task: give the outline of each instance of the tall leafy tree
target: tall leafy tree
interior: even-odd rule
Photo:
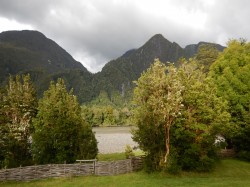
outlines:
[[[7,146],[7,151],[5,157],[5,166],[11,167],[28,164],[31,160],[31,144],[32,122],[32,118],[36,115],[37,109],[37,102],[36,93],[32,83],[29,75],[24,75],[22,76],[18,75],[15,77],[10,76],[8,84],[6,88],[6,93],[3,98],[1,113],[5,115],[4,121],[2,127],[4,126],[4,131],[5,133],[3,137],[4,141]]]
[[[78,159],[82,159],[95,158],[97,154],[97,142],[90,126],[85,122],[81,116],[81,109],[76,97],[72,93],[72,91],[68,92],[62,79],[58,79],[57,83],[51,82],[49,89],[45,92],[43,98],[39,102],[38,110],[39,110],[34,122],[35,131],[33,135],[33,151],[36,162],[41,163],[63,163],[65,160],[67,163],[71,163]]]
[[[137,121],[136,122],[139,128],[134,138],[139,144],[148,154],[148,156],[157,162],[161,161],[163,165],[167,165],[168,158],[170,151],[170,129],[181,108],[182,96],[181,97],[182,86],[179,81],[176,70],[173,65],[167,67],[157,59],[154,64],[144,73],[141,76],[136,83],[137,87],[135,88],[134,95],[134,101],[137,107],[135,113]],[[152,145],[148,144],[147,138],[140,134],[140,129],[148,130],[152,128],[158,129],[164,133],[161,133],[161,137],[164,137],[164,143],[160,143],[159,145],[165,144],[163,148],[162,146],[158,151],[154,150]],[[166,71],[168,71],[168,76],[166,75]],[[145,136],[151,136],[149,133]],[[157,157],[153,156],[158,153]],[[156,139],[158,138],[156,134]]]
[[[4,105],[3,98],[5,94],[3,89],[0,89],[0,168],[4,167],[5,166],[6,156],[8,152],[8,128],[7,123],[8,121],[4,111]]]
[[[250,132],[250,81],[250,43],[243,40],[233,40],[228,43],[228,46],[223,52],[212,66],[211,65],[210,75],[214,80],[218,87],[219,92],[218,94],[223,97],[228,101],[229,105],[229,110],[231,114],[232,118],[232,125],[227,129],[231,129],[226,133],[227,138],[235,149],[243,154],[242,156],[248,159],[250,158],[250,140],[249,136]]]
[[[227,103],[217,96],[216,86],[198,67],[196,63],[192,61],[188,63],[185,62],[177,69],[171,66],[167,67],[158,61],[153,65],[139,78],[135,92],[135,118],[138,129],[134,131],[134,139],[138,142],[140,147],[147,153],[146,164],[150,170],[165,168],[172,170],[174,168],[189,170],[200,170],[204,171],[212,168],[216,155],[214,142],[217,134],[223,125],[229,121],[230,116],[227,112]]]
[[[217,96],[217,90],[216,86],[211,79],[206,76],[199,67],[199,64],[191,59],[189,62],[185,62],[178,68],[178,76],[184,88],[182,92],[183,101],[182,102],[183,105],[181,113],[176,120],[173,126],[171,133],[173,141],[172,145],[175,149],[172,159],[176,161],[181,168],[187,170],[192,170],[207,171],[213,168],[216,158],[216,151],[215,140],[217,135],[221,134],[221,130],[225,125],[229,123],[230,116],[227,110],[227,102],[221,98]]]

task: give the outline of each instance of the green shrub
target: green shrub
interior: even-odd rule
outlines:
[[[237,158],[248,161],[250,161],[250,151],[239,151],[241,152],[237,153]]]
[[[127,144],[125,150],[125,155],[127,159],[133,156],[135,156],[135,155],[130,145]]]
[[[167,172],[171,174],[176,174],[180,173],[181,169],[181,167],[178,162],[178,155],[177,153],[173,148],[172,151],[169,157],[166,169]]]
[[[202,156],[199,161],[198,164],[197,171],[205,172],[209,172],[210,171],[214,168],[215,162],[215,160],[211,158],[210,158],[206,155],[204,156]]]

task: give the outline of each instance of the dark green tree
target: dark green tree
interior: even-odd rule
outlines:
[[[8,127],[7,125],[8,121],[4,111],[4,105],[3,98],[5,94],[3,89],[0,89],[0,168],[4,167],[5,165],[6,157],[8,150],[8,140],[9,142],[8,135],[9,135],[8,131]]]
[[[95,158],[98,151],[97,146],[97,142],[90,126],[85,122],[81,116],[81,109],[76,97],[72,94],[72,90],[68,93],[65,85],[63,79],[58,79],[57,83],[51,82],[49,89],[45,92],[43,98],[39,101],[38,112],[37,116],[34,120],[35,131],[33,135],[33,151],[34,157],[36,162],[41,163],[62,163],[65,161],[69,163],[75,162],[76,159],[86,159]]]
[[[214,80],[219,90],[218,95],[224,98],[228,101],[229,105],[229,111],[232,117],[231,125],[226,129],[225,134],[229,144],[231,144],[241,156],[249,160],[250,160],[250,99],[250,43],[243,40],[239,41],[233,40],[228,43],[228,46],[219,57],[216,61],[211,67],[210,75]]]

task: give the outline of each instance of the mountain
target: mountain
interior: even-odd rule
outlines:
[[[111,61],[104,66],[101,72],[96,75],[97,79],[96,82],[100,83],[99,84],[99,88],[108,92],[108,93],[112,92],[109,90],[118,90],[121,94],[125,91],[130,89],[133,81],[138,79],[143,71],[147,69],[154,61],[155,58],[159,58],[163,63],[170,62],[174,62],[177,67],[178,65],[178,60],[182,57],[187,59],[194,56],[198,51],[199,47],[202,45],[209,44],[214,46],[221,52],[225,47],[218,44],[209,43],[205,42],[200,42],[196,44],[189,45],[184,48],[180,47],[177,43],[173,42],[173,43],[164,38],[161,34],[156,34],[145,43],[144,45],[137,49],[130,50],[120,57],[115,60]],[[98,82],[102,78],[102,83]]]
[[[225,47],[218,44],[205,42],[199,42],[198,44],[194,44],[188,45],[184,48],[185,54],[185,58],[187,58],[187,59],[192,57],[196,54],[197,54],[199,47],[203,45],[208,45],[206,44],[212,45],[216,48],[217,48],[218,51],[222,51],[226,48]]]
[[[25,74],[29,73],[38,91],[38,94],[41,96],[44,90],[47,90],[50,81],[55,80],[59,77],[63,77],[69,89],[71,88],[75,88],[74,92],[78,94],[84,92],[85,88],[86,91],[91,90],[89,86],[89,82],[92,78],[93,75],[79,62],[73,59],[74,58],[56,43],[39,32],[35,31],[23,30],[25,31],[12,31],[2,32],[0,35],[0,83],[2,86],[5,85],[8,79],[9,75],[21,74]],[[92,99],[87,97],[86,99],[80,99],[82,103],[88,99]]]
[[[54,73],[59,72],[70,69],[80,69],[87,72],[87,70],[81,63],[74,60],[71,55],[66,52],[66,51],[53,41],[47,38],[41,33],[37,31],[30,31],[12,31],[2,32],[0,35],[0,45],[2,54],[0,56],[4,58],[1,64],[6,62],[10,65],[9,63],[14,63],[18,60],[18,66],[11,70],[6,70],[6,72],[11,73],[15,73],[21,70],[25,69],[27,70],[32,69],[41,69],[49,73]],[[19,59],[13,58],[14,57],[20,57]]]
[[[123,98],[133,87],[133,81],[138,79],[143,71],[147,69],[154,61],[155,58],[159,58],[163,62],[175,62],[175,65],[178,66],[178,59],[182,57],[187,58],[193,57],[197,52],[200,46],[209,43],[203,42],[196,44],[189,45],[184,48],[180,47],[177,43],[169,41],[160,34],[155,35],[147,41],[144,45],[137,49],[132,49],[126,52],[120,57],[107,63],[103,68],[102,71],[95,74],[90,73],[81,63],[73,59],[73,57],[57,44],[53,41],[37,31],[9,31],[0,33],[0,86],[6,85],[9,74],[13,75],[18,74],[30,73],[32,79],[38,91],[38,94],[41,98],[43,91],[48,89],[49,83],[51,80],[55,80],[60,77],[64,79],[68,89],[74,88],[74,94],[77,95],[81,103],[90,101],[97,97],[102,91],[106,92],[111,100],[114,95],[120,94]],[[225,48],[217,44],[210,44],[215,46],[220,52]]]

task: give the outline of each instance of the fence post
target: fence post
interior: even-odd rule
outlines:
[[[7,180],[7,175],[8,177],[7,173],[7,169],[5,165],[5,180]]]
[[[19,168],[20,177],[20,181],[22,181],[22,173],[21,164]]]
[[[80,165],[81,164],[77,165],[78,169],[78,175],[80,176],[81,175],[80,170]]]
[[[96,158],[93,163],[94,171],[94,175],[96,175]]]
[[[37,171],[37,167],[35,163],[35,178],[36,180],[38,176]]]
[[[133,170],[132,161],[133,157],[131,157],[130,160],[129,165],[130,163],[130,172],[134,171]]]
[[[63,164],[64,172],[64,177],[65,175],[65,167],[66,161],[64,161],[64,166]]]
[[[116,174],[115,173],[115,161],[112,161],[112,166],[113,170],[112,175]]]
[[[49,178],[51,178],[51,164],[49,164]]]

